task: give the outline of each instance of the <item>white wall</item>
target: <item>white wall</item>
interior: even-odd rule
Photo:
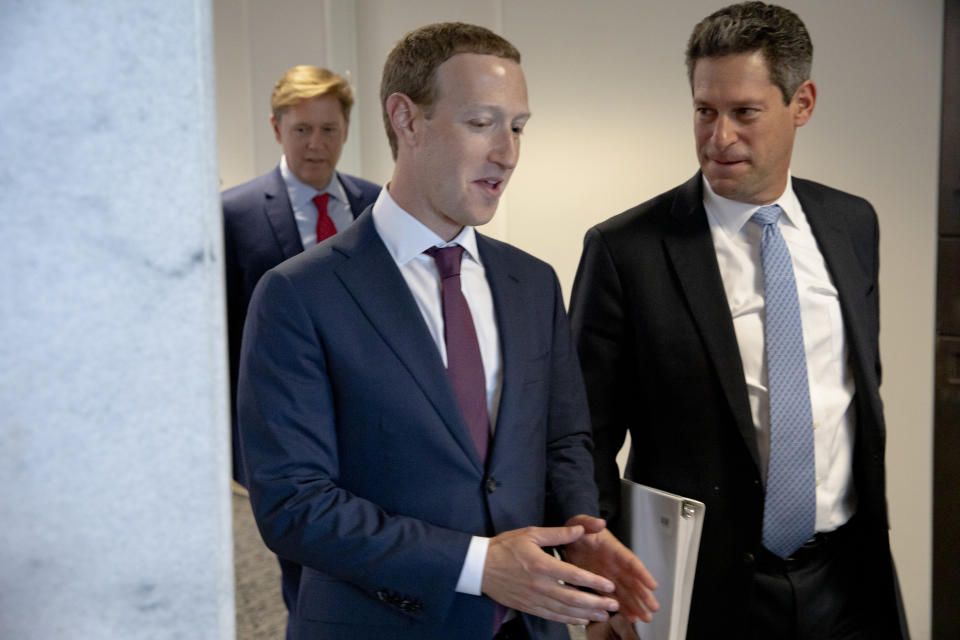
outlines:
[[[270,87],[286,67],[305,61],[321,65],[347,50],[337,71],[350,70],[359,97],[350,132],[357,154],[345,158],[340,167],[381,183],[390,177],[392,165],[377,102],[381,66],[388,51],[407,30],[428,22],[455,19],[483,24],[507,36],[522,52],[534,116],[524,134],[522,159],[496,219],[485,231],[511,242],[552,263],[569,293],[587,227],[669,188],[691,176],[697,168],[693,145],[690,95],[683,63],[684,46],[694,24],[727,1],[704,0],[670,3],[642,0],[505,2],[501,0],[352,0],[299,1],[278,14],[275,3],[270,5],[271,21],[254,21],[255,0],[215,0],[218,86],[251,86],[253,104],[218,104],[221,127],[221,167],[226,187],[254,176],[236,169],[228,176],[224,139],[244,140],[251,132],[223,130],[233,113],[253,112],[257,143],[250,152],[238,144],[228,150],[261,173],[275,164],[279,154],[265,120]],[[914,637],[922,640],[930,634],[932,403],[935,226],[943,4],[940,0],[843,0],[783,0],[805,20],[814,40],[814,78],[820,90],[815,117],[798,135],[793,172],[868,197],[877,208],[881,223],[881,348],[885,366],[883,390],[888,424],[888,472],[893,544]],[[307,30],[322,35],[327,29],[337,44],[328,56],[323,46],[293,49]],[[352,48],[340,28],[331,28],[331,6],[336,7],[335,22],[355,28]],[[234,55],[222,54],[220,41],[236,44]],[[245,7],[246,23],[237,14]]]

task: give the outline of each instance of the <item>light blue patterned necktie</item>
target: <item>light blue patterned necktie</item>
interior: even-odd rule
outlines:
[[[763,545],[781,558],[787,558],[815,533],[816,491],[813,426],[801,317],[795,279],[789,250],[781,234],[777,223],[782,211],[778,205],[768,205],[757,210],[750,220],[762,227],[761,259],[764,277],[765,335],[770,413],[770,448],[763,523]]]

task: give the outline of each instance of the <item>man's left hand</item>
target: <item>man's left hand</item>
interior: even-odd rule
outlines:
[[[611,580],[615,585],[613,596],[620,604],[619,613],[631,622],[639,620],[649,623],[659,606],[652,592],[657,587],[657,583],[640,560],[607,529],[604,519],[583,515],[577,515],[567,521],[566,526],[582,525],[586,533],[576,541],[564,547],[564,557],[570,563]]]
[[[642,640],[635,631],[634,624],[630,622],[622,615],[613,615],[610,619],[604,622],[593,622],[586,626],[586,636],[587,640]]]

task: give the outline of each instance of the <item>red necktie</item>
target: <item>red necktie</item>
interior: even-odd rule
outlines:
[[[444,324],[444,336],[447,354],[447,371],[464,418],[481,459],[485,461],[490,437],[490,426],[487,408],[486,383],[478,341],[469,306],[461,290],[460,268],[464,247],[457,245],[448,247],[428,249],[424,252],[434,258],[441,278],[441,293]]]
[[[329,193],[323,193],[314,197],[313,201],[317,209],[318,215],[316,226],[317,243],[318,243],[336,234],[336,228],[328,213],[327,208],[329,197]]]

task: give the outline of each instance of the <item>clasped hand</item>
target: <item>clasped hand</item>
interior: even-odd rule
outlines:
[[[631,621],[641,620],[650,621],[658,605],[651,591],[658,585],[639,559],[607,530],[603,519],[578,514],[562,527],[530,527],[505,532],[490,539],[483,573],[482,592],[507,607],[559,622],[576,625],[608,620],[610,612],[618,611]],[[543,547],[563,547],[567,561],[562,561],[543,551]],[[588,588],[592,593],[576,587]]]

